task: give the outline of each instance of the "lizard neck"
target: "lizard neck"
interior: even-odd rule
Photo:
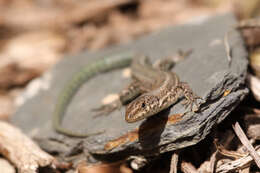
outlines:
[[[159,88],[166,79],[166,77],[163,71],[160,70],[153,67],[149,61],[148,57],[144,56],[139,56],[134,58],[132,63],[131,66],[132,78],[142,83],[143,85],[143,86],[147,87],[147,90],[152,90],[156,88]]]

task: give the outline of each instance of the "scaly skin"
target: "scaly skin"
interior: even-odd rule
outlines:
[[[148,88],[148,92],[144,93],[131,102],[126,106],[125,120],[129,123],[133,123],[154,115],[176,103],[183,95],[186,99],[186,105],[191,105],[191,111],[194,102],[197,110],[198,108],[196,101],[199,97],[195,95],[187,83],[183,82],[180,82],[178,76],[174,73],[168,69],[162,66],[164,62],[163,61],[158,64],[158,68],[153,67],[144,65],[137,62],[133,61],[132,66],[132,76],[138,81],[145,81],[145,86],[153,86]]]
[[[178,101],[183,96],[185,96],[188,105],[196,104],[196,99],[200,99],[191,90],[187,83],[180,82],[177,75],[169,70],[172,66],[172,65],[168,58],[152,66],[147,57],[143,56],[136,56],[132,53],[126,53],[120,55],[102,59],[95,62],[87,66],[75,75],[69,83],[63,90],[58,100],[53,117],[53,123],[55,130],[68,136],[79,137],[86,137],[103,133],[99,132],[90,134],[82,134],[71,131],[62,127],[61,124],[64,114],[69,103],[74,95],[82,84],[91,78],[100,73],[127,66],[131,63],[131,67],[133,82],[125,89],[120,92],[120,100],[117,101],[110,104],[104,105],[94,110],[97,111],[101,114],[108,114],[123,105],[127,104],[125,118],[128,123],[135,122],[156,114],[161,111],[167,108]]]

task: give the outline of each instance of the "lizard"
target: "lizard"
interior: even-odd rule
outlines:
[[[195,95],[187,83],[183,82],[180,82],[179,77],[173,72],[169,70],[173,65],[174,63],[168,59],[163,60],[154,64],[154,66],[150,63],[148,57],[144,56],[135,56],[135,54],[131,52],[132,53],[126,53],[102,59],[88,65],[77,73],[63,90],[60,95],[53,116],[53,125],[56,131],[68,136],[79,137],[86,137],[99,134],[104,132],[100,132],[89,134],[82,134],[71,131],[61,126],[61,124],[65,111],[65,110],[73,96],[82,84],[86,81],[98,74],[104,72],[119,68],[125,67],[131,65],[131,69],[133,81],[128,87],[119,93],[119,99],[109,104],[103,105],[98,108],[93,110],[99,113],[96,115],[108,114],[126,104],[125,118],[126,122],[131,123],[138,121],[153,115],[167,108],[175,103],[183,96],[186,98],[186,105],[191,105],[191,108],[194,102],[198,108],[196,101],[199,97]]]

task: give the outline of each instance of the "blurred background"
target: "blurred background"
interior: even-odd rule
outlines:
[[[159,30],[168,26],[180,24],[188,22],[197,17],[201,17],[212,16],[225,13],[232,13],[240,20],[254,18],[260,15],[260,0],[187,0],[0,0],[0,120],[7,120],[15,112],[17,104],[16,99],[19,96],[30,81],[38,77],[48,70],[61,60],[69,55],[77,54],[83,51],[95,51],[110,46],[125,43],[135,39],[145,34]],[[259,51],[256,49],[260,42],[260,31],[258,27],[253,30],[244,30],[242,32],[249,50],[255,50],[250,56],[250,60],[252,68],[259,80],[260,68]],[[119,169],[119,165],[115,164],[116,169]],[[112,172],[116,170],[113,167]]]
[[[71,54],[76,54],[84,50],[95,51],[105,47],[130,41],[144,34],[155,31],[168,26],[187,22],[195,17],[216,15],[220,13],[232,12],[240,19],[244,19],[254,17],[259,15],[260,0],[238,1],[214,0],[181,0],[183,1],[172,0],[78,0],[0,0],[0,119],[7,119],[15,110],[14,102],[16,97],[31,80],[39,76],[59,61],[66,55]]]

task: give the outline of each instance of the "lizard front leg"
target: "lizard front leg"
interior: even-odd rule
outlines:
[[[104,104],[97,108],[92,109],[95,113],[94,117],[97,117],[101,115],[107,115],[116,110],[121,108],[122,106],[127,104],[133,100],[137,97],[142,93],[144,92],[142,88],[140,83],[137,81],[133,81],[124,89],[119,93],[119,98],[112,102],[107,104]]]
[[[183,82],[179,82],[178,87],[182,92],[186,100],[182,103],[187,106],[186,107],[190,106],[190,110],[195,112],[199,110],[199,107],[197,101],[198,99],[202,99],[202,98],[196,95],[192,90],[188,84],[189,83]],[[195,109],[193,109],[193,105],[195,104]]]

